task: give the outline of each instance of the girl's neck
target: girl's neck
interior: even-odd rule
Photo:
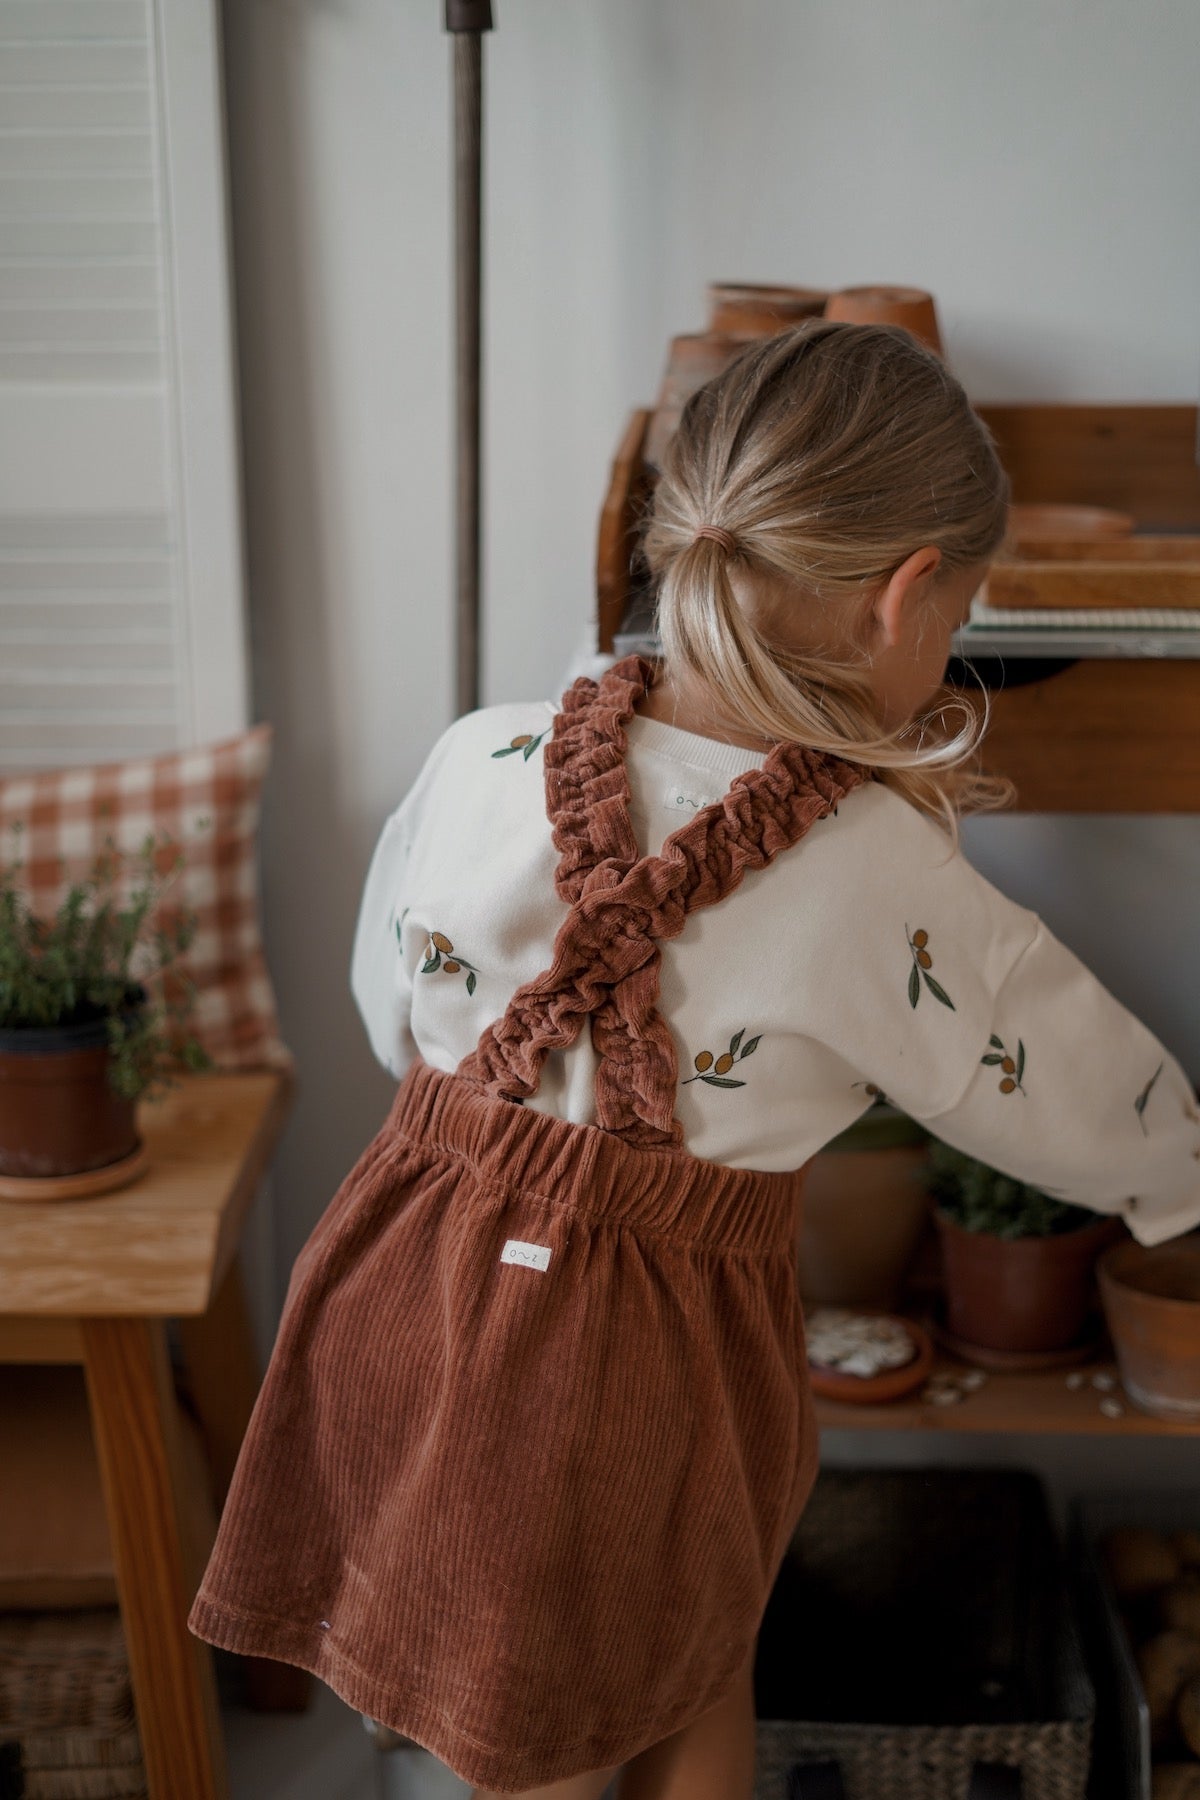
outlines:
[[[770,741],[736,729],[726,722],[718,709],[700,693],[679,688],[661,671],[635,710],[638,715],[714,741],[761,753],[767,752],[773,747]]]

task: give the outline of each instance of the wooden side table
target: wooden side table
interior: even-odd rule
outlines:
[[[189,1379],[218,1490],[225,1488],[259,1382],[236,1258],[242,1225],[286,1119],[291,1084],[277,1073],[191,1076],[162,1100],[143,1107],[140,1122],[151,1165],[139,1182],[120,1193],[84,1201],[38,1204],[0,1203],[0,1362],[83,1364],[106,1503],[123,1622],[151,1800],[222,1800],[228,1791],[211,1655],[186,1629],[186,1615],[201,1573],[181,1455],[178,1416],[166,1340],[166,1320],[179,1319]]]

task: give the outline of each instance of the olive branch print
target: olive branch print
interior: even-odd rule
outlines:
[[[523,758],[527,762],[537,749],[551,728],[547,727],[537,735],[525,733],[514,737],[508,745],[494,751],[490,754],[493,760],[508,757],[519,752],[523,754]]]
[[[693,1063],[696,1073],[685,1081],[683,1086],[698,1080],[718,1088],[731,1089],[743,1087],[747,1082],[737,1079],[728,1079],[727,1073],[734,1065],[754,1053],[760,1042],[760,1036],[756,1036],[743,1043],[745,1028],[741,1028],[731,1039],[728,1050],[715,1058],[710,1051],[704,1050],[697,1054]]]
[[[910,933],[906,923],[905,931],[912,958],[912,964],[908,984],[908,996],[911,1007],[915,1009],[920,999],[922,982],[935,999],[951,1010],[956,1010],[953,1002],[942,986],[929,972],[932,966],[932,957],[928,949],[929,935],[923,928]]]
[[[1025,1094],[1022,1082],[1025,1065],[1025,1049],[1022,1040],[1018,1040],[1017,1053],[1015,1058],[1009,1054],[1002,1040],[994,1034],[989,1037],[990,1051],[981,1058],[981,1066],[998,1066],[1003,1074],[998,1087],[1001,1093],[1008,1094],[1018,1090]]]
[[[1143,1134],[1148,1137],[1149,1133],[1145,1123],[1144,1113],[1151,1092],[1163,1070],[1165,1064],[1161,1061],[1154,1074],[1134,1101],[1134,1105]]]
[[[425,959],[419,971],[423,975],[432,974],[440,969],[451,976],[464,971],[467,995],[473,995],[476,990],[478,971],[460,952],[456,952],[453,943],[443,933],[434,931],[430,936],[425,948]]]

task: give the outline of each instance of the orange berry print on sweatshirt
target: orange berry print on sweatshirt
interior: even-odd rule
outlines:
[[[425,959],[419,971],[420,974],[427,975],[440,971],[451,976],[464,974],[467,994],[473,995],[477,985],[478,970],[457,950],[450,939],[443,933],[435,931],[430,936],[425,948]]]
[[[526,762],[530,759],[550,730],[547,726],[543,731],[535,735],[527,733],[517,735],[506,745],[492,752],[492,760],[505,758],[520,753]]]
[[[994,1034],[989,1037],[990,1050],[981,1059],[981,1066],[999,1067],[1001,1074],[998,1091],[1007,1095],[1015,1091],[1026,1092],[1022,1085],[1025,1063],[1025,1048],[1022,1040],[1018,1040],[1016,1056],[1010,1055],[1001,1039]]]
[[[956,1010],[953,1002],[945,990],[929,971],[933,965],[933,958],[929,948],[929,933],[922,928],[910,933],[906,924],[905,931],[912,959],[912,963],[908,985],[908,996],[911,1007],[915,1009],[921,997],[922,985],[943,1005],[951,1010]]]
[[[696,1072],[684,1081],[683,1085],[698,1081],[719,1088],[731,1089],[746,1086],[746,1081],[729,1078],[728,1072],[738,1063],[754,1053],[761,1041],[758,1035],[743,1043],[744,1027],[731,1038],[728,1050],[716,1056],[709,1050],[703,1050],[694,1057],[693,1065]]]

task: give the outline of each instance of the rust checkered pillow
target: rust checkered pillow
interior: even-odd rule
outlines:
[[[183,867],[163,904],[192,911],[198,922],[197,934],[181,966],[196,990],[191,1029],[218,1068],[227,1070],[290,1066],[291,1059],[280,1038],[274,997],[262,948],[258,902],[257,843],[260,791],[270,758],[271,728],[262,725],[224,743],[115,764],[0,777],[0,856],[13,854],[12,826],[22,825],[17,851],[35,912],[53,913],[70,882],[85,876],[108,841],[121,850],[137,851],[149,834],[167,834],[183,856]]]

